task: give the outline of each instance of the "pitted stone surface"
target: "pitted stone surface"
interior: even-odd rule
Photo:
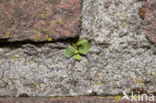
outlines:
[[[74,37],[78,35],[80,21],[81,15],[80,16],[81,8],[81,0],[14,0],[8,1],[4,0],[0,0],[0,39],[9,39],[9,41],[17,41],[28,40],[39,41],[43,41],[47,40],[50,41],[53,39],[63,38]]]
[[[143,21],[140,17],[139,13],[139,9],[144,5],[142,0],[100,0],[84,0],[83,3],[82,16],[82,20],[81,33],[80,38],[85,38],[89,40],[91,45],[91,49],[85,58],[85,55],[80,62],[76,61],[72,58],[68,59],[64,57],[64,52],[67,46],[72,44],[69,42],[59,42],[44,44],[9,44],[5,44],[0,46],[0,96],[19,96],[22,94],[26,94],[30,96],[64,96],[87,95],[91,94],[98,95],[117,95],[123,91],[129,93],[136,88],[144,88],[145,92],[152,93],[156,91],[156,50],[154,46],[150,43],[145,34],[143,26]]]

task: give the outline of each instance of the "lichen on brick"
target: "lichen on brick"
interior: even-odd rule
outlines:
[[[78,35],[80,20],[79,22],[79,17],[81,13],[81,4],[82,0],[41,0],[28,0],[30,1],[22,0],[14,0],[10,1],[1,1],[0,6],[0,23],[4,25],[0,25],[0,38],[3,38],[8,39],[11,41],[34,40],[32,41],[43,41],[48,40],[48,37],[52,37],[54,39],[66,38],[70,37],[74,37]],[[33,31],[37,31],[38,32],[33,32]],[[40,34],[37,33],[40,32]]]

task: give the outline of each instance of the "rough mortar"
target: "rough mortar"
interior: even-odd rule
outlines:
[[[136,0],[84,0],[83,4],[82,17],[82,21],[81,34],[80,38],[85,38],[89,40],[91,44],[91,49],[87,56],[83,58],[81,62],[77,62],[72,58],[67,60],[64,56],[65,48],[71,43],[64,43],[60,42],[52,43],[48,43],[40,46],[31,44],[25,44],[18,46],[0,46],[0,96],[19,96],[23,94],[27,94],[29,96],[67,96],[84,95],[88,95],[94,93],[101,95],[116,95],[124,91],[128,93],[133,89],[131,88],[142,87],[150,93],[156,91],[156,50],[150,43],[145,35],[143,31],[142,24],[142,20],[139,16],[138,11],[140,7],[142,7],[143,2]],[[105,4],[109,4],[109,7],[104,6]]]

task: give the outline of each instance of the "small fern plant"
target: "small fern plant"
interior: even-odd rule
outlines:
[[[64,54],[66,58],[70,58],[74,56],[75,60],[81,61],[82,60],[82,56],[88,55],[87,54],[90,48],[90,44],[89,44],[88,40],[79,40],[79,41],[73,44],[72,45],[72,46],[67,47]]]

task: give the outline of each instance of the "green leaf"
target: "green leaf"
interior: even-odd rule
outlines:
[[[85,55],[87,54],[90,48],[90,45],[88,41],[87,40],[83,40],[78,43],[80,43],[79,52],[80,54]]]
[[[69,58],[73,56],[74,55],[76,51],[74,47],[70,46],[66,49],[66,50],[64,54],[65,56],[65,57]]]
[[[78,41],[78,42],[73,45],[76,46],[77,46],[77,47],[81,45],[81,40]]]
[[[75,60],[81,61],[82,59],[82,57],[78,54],[74,56]]]

